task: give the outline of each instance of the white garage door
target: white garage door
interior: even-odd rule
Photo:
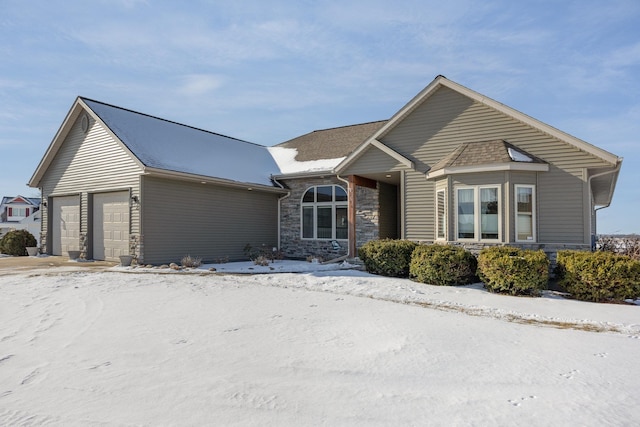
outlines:
[[[124,192],[100,193],[94,194],[93,199],[93,258],[97,260],[118,260],[120,255],[129,255],[129,192]]]
[[[51,249],[53,255],[67,255],[69,250],[79,250],[80,222],[80,201],[79,196],[66,196],[62,197],[53,197],[52,212]]]

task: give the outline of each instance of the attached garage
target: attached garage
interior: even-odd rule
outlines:
[[[120,255],[129,255],[130,208],[128,191],[121,191],[119,192],[97,193],[93,195],[93,231],[92,235],[93,243],[93,259],[100,260],[118,260]]]
[[[73,196],[52,197],[51,228],[52,235],[51,238],[51,253],[54,255],[67,255],[69,250],[80,250],[80,198],[77,194]]]

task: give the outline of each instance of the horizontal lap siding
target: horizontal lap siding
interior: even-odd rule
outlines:
[[[144,222],[143,231],[144,262],[152,264],[172,262],[179,262],[183,256],[189,255],[211,261],[227,257],[232,260],[246,259],[244,248],[247,243],[256,249],[264,244],[268,249],[277,246],[278,215],[278,195],[241,189],[145,176],[143,180],[143,198],[141,202]]]
[[[585,226],[583,204],[589,202],[584,200],[584,187],[587,185],[582,178],[582,169],[564,170],[552,167],[549,172],[538,174],[538,236],[540,242],[561,243],[587,243],[591,237],[584,235]]]
[[[88,194],[97,191],[103,191],[111,189],[126,189],[131,188],[132,194],[139,194],[139,180],[140,168],[127,151],[116,141],[112,137],[100,123],[90,118],[90,129],[85,135],[80,126],[81,114],[70,131],[43,177],[41,181],[43,197],[47,197],[53,194],[81,194],[81,233],[87,233],[89,220]],[[139,226],[139,217],[134,209],[131,216],[132,233],[137,233]],[[43,231],[46,232],[47,222],[46,208],[43,213]]]
[[[463,143],[504,139],[551,164],[550,172],[539,172],[540,181],[538,187],[539,237],[541,242],[582,242],[585,238],[583,212],[589,201],[583,198],[586,183],[582,178],[582,168],[611,167],[606,162],[480,103],[474,101],[450,89],[442,87],[382,138],[382,142],[403,155],[414,160],[418,173],[407,173],[405,192],[407,238],[433,239],[435,214],[433,188],[425,182],[423,173]]]
[[[388,172],[405,169],[405,168],[389,155],[374,147],[370,147],[358,159],[354,164],[341,173],[343,176],[362,174],[384,172]]]

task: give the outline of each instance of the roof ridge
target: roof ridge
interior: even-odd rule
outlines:
[[[346,128],[351,127],[359,126],[377,123],[380,123],[388,121],[390,119],[385,119],[381,120],[377,120],[361,123],[347,125],[332,127],[331,128],[319,129],[314,130],[310,133],[321,132],[331,130]]]
[[[81,96],[78,96],[78,98],[84,101],[88,101],[100,104],[109,107],[114,108],[131,113],[136,114],[154,119],[159,120],[176,125],[181,126],[195,130],[230,139],[266,148],[264,145],[248,141],[233,137],[208,130],[189,125],[160,117],[130,109],[122,107],[112,104]]]

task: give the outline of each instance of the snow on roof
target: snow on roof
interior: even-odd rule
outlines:
[[[303,161],[299,161],[295,160],[298,153],[298,150],[294,148],[276,147],[269,147],[268,149],[278,166],[282,174],[291,174],[313,172],[330,171],[342,161],[346,157],[342,157],[333,159],[326,159]]]
[[[82,97],[83,102],[96,114],[145,166],[160,169],[224,179],[238,182],[259,184],[271,186],[270,176],[279,172],[279,168],[267,147],[218,134],[91,100]]]

